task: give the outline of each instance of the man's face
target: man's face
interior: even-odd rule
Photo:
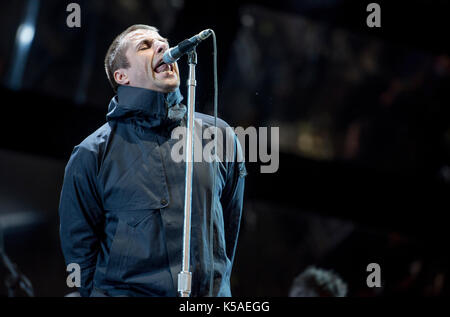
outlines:
[[[164,53],[169,47],[167,39],[160,36],[158,32],[145,29],[139,29],[130,33],[123,39],[128,47],[126,51],[126,56],[130,65],[130,68],[117,70],[116,72],[123,72],[121,78],[120,73],[118,83],[138,87],[166,93],[176,90],[179,86],[180,82],[178,66],[176,62],[168,65],[162,62],[162,58]],[[116,80],[118,78],[115,73]]]

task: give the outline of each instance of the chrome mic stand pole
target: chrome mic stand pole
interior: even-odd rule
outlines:
[[[188,53],[189,73],[189,79],[187,80],[188,94],[187,134],[186,135],[186,154],[185,158],[186,162],[185,185],[184,218],[183,241],[182,271],[178,275],[178,291],[181,297],[189,297],[191,292],[192,274],[189,270],[190,262],[190,243],[192,195],[192,193],[193,160],[194,160],[193,154],[194,142],[193,132],[194,124],[195,102],[195,90],[196,86],[195,69],[197,62],[197,55],[195,49]]]

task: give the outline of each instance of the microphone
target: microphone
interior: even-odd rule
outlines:
[[[194,49],[199,43],[209,37],[212,33],[211,29],[206,29],[194,36],[181,42],[176,46],[167,50],[163,55],[163,59],[164,63],[169,64],[176,62],[180,57]]]

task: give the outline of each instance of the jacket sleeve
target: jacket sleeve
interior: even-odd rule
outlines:
[[[93,278],[95,270],[98,252],[100,247],[98,230],[103,214],[101,206],[101,200],[97,190],[96,174],[97,166],[96,153],[78,145],[74,149],[65,170],[65,174],[60,199],[59,209],[60,223],[60,233],[61,245],[66,264],[76,263],[80,266],[81,272],[81,278],[79,290],[81,296],[89,296],[92,289]]]
[[[225,235],[226,247],[226,252],[228,257],[233,264],[242,214],[244,191],[245,177],[247,174],[244,161],[243,162],[242,150],[238,139],[236,135],[234,135],[234,153],[232,162],[229,162],[226,183],[221,198],[221,202],[223,209]]]

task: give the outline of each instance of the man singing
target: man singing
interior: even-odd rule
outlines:
[[[105,62],[106,74],[116,94],[109,104],[106,123],[75,147],[66,168],[59,206],[61,244],[66,264],[77,263],[81,269],[80,296],[177,296],[177,276],[181,270],[184,212],[185,162],[175,161],[171,155],[173,145],[180,140],[171,138],[173,129],[186,126],[186,108],[181,102],[183,98],[179,90],[180,78],[177,63],[164,64],[161,57],[169,47],[168,41],[159,34],[156,28],[145,25],[133,25],[116,37],[107,51]],[[233,133],[231,151],[233,159],[220,161],[217,165],[216,181],[214,185],[214,164],[204,160],[194,164],[192,198],[190,268],[192,275],[192,296],[231,296],[230,279],[240,225],[244,192],[245,164],[236,157],[242,154],[238,138]],[[214,126],[214,117],[196,112],[195,117],[194,134],[200,139],[204,130]],[[218,118],[217,126],[226,136],[227,124]],[[217,138],[218,147],[225,144],[222,138]]]

